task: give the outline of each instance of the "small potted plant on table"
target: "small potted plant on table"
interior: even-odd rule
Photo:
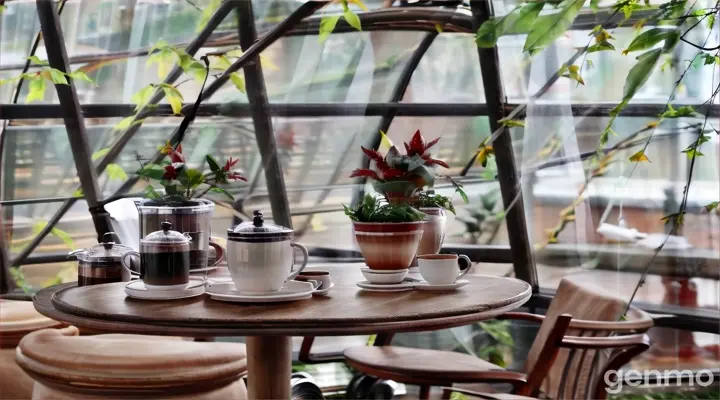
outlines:
[[[367,155],[374,164],[377,171],[373,169],[356,169],[350,177],[367,177],[371,179],[375,190],[381,193],[390,204],[405,204],[418,208],[426,215],[424,228],[425,233],[422,237],[416,254],[431,254],[436,253],[440,250],[445,235],[446,209],[454,213],[454,209],[451,199],[445,196],[428,192],[422,192],[423,187],[432,187],[436,177],[447,179],[455,186],[457,192],[467,203],[467,197],[463,191],[460,184],[454,181],[448,176],[434,174],[433,168],[438,165],[449,169],[448,164],[441,160],[433,158],[428,150],[438,142],[440,137],[427,143],[418,129],[413,136],[410,143],[403,143],[407,154],[402,155],[392,143],[388,152],[384,157],[378,151],[362,148],[363,152]],[[390,143],[386,136],[381,132],[386,142]]]
[[[166,154],[169,158],[156,163],[141,163],[141,168],[135,173],[146,180],[158,182],[164,190],[157,189],[150,184],[145,189],[145,199],[136,202],[139,216],[141,238],[152,232],[160,230],[163,221],[169,221],[176,230],[189,235],[192,239],[190,255],[191,270],[207,268],[209,246],[213,245],[218,252],[218,246],[210,242],[211,226],[211,219],[215,203],[202,197],[209,193],[220,193],[232,200],[234,196],[220,186],[235,180],[247,181],[240,173],[234,170],[238,160],[228,159],[223,166],[210,154],[205,157],[209,172],[187,166],[181,143],[175,148],[168,143],[160,148],[162,154]]]
[[[352,219],[357,241],[366,263],[370,269],[381,270],[398,270],[408,268],[413,260],[423,233],[423,227],[425,214],[407,204],[388,203],[368,193],[357,207],[351,209],[344,205],[345,213]]]

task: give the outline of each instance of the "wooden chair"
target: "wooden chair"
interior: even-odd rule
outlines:
[[[649,339],[643,333],[653,326],[652,317],[632,307],[626,320],[618,321],[626,306],[622,300],[600,294],[596,291],[563,279],[545,316],[519,312],[507,313],[497,318],[531,321],[541,324],[528,356],[524,372],[508,371],[486,361],[461,353],[390,346],[350,348],[344,352],[349,365],[363,373],[408,384],[421,385],[421,398],[428,398],[430,386],[450,386],[455,383],[511,383],[516,395],[535,396],[541,391],[545,397],[556,399],[603,399],[607,395],[603,378],[605,371],[617,369],[649,347]],[[465,390],[452,388],[457,392],[471,393]]]
[[[113,334],[90,336],[77,336],[79,332],[74,326],[62,329],[47,329],[34,332],[24,337],[19,344],[16,353],[16,361],[35,381],[32,396],[33,400],[108,399],[126,399],[131,398],[187,400],[193,399],[204,400],[245,399],[247,395],[242,377],[246,371],[246,355],[244,346],[236,343],[206,343],[167,339],[156,336]]]
[[[61,326],[62,324],[41,315],[34,308],[32,302],[0,299],[0,383],[0,400],[8,400],[29,399],[32,393],[33,381],[15,362],[15,348],[24,336],[34,331],[42,329]]]

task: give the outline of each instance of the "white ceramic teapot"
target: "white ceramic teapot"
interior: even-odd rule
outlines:
[[[244,222],[227,231],[227,257],[228,269],[238,291],[259,293],[279,291],[286,281],[294,279],[306,266],[308,259],[308,251],[303,245],[293,242],[294,233],[292,229],[264,222],[262,213],[257,209],[253,214],[253,221]],[[301,266],[294,271],[294,247],[302,251],[304,258]]]

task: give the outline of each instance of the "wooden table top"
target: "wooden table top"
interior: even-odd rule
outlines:
[[[197,336],[332,335],[365,334],[383,332],[424,331],[458,326],[487,319],[517,308],[526,302],[531,295],[531,287],[518,279],[468,274],[464,277],[470,281],[468,285],[454,292],[434,292],[414,290],[394,293],[365,292],[354,284],[363,280],[359,264],[308,267],[308,271],[321,269],[330,271],[335,285],[327,296],[291,302],[268,304],[242,304],[221,302],[204,295],[193,298],[168,301],[147,301],[128,298],[124,292],[124,283],[79,287],[72,283],[52,287],[39,291],[34,299],[36,309],[48,317],[82,327],[107,331],[129,333]]]

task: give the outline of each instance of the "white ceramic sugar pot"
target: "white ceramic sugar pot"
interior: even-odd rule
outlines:
[[[292,229],[264,222],[262,211],[256,210],[252,221],[244,222],[227,231],[227,260],[229,272],[239,292],[273,292],[282,289],[284,283],[295,278],[306,266],[308,259],[308,251],[303,245],[293,242],[294,233]],[[293,270],[294,262],[294,248],[300,249],[304,257],[302,264],[299,268]]]

